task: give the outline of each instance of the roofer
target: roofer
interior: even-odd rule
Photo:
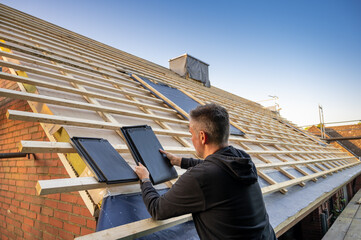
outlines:
[[[142,165],[137,166],[135,171],[141,180],[141,186],[144,203],[152,217],[157,220],[161,220],[185,214],[192,213],[196,229],[201,239],[276,239],[275,233],[269,222],[262,194],[257,178],[256,168],[249,155],[242,150],[234,148],[228,144],[229,132],[229,117],[225,108],[215,104],[207,104],[196,108],[190,112],[189,130],[192,136],[192,141],[197,154],[202,160],[190,158],[181,158],[162,150],[172,164],[188,170],[181,176],[168,192],[161,196],[156,191],[149,180],[149,174],[146,168]]]

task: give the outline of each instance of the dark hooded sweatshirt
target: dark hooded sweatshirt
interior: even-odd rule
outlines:
[[[161,220],[189,213],[192,213],[193,219],[198,233],[201,239],[276,239],[273,229],[270,225],[267,213],[265,207],[261,190],[257,180],[257,174],[255,166],[247,153],[231,146],[219,150],[213,154],[209,155],[205,160],[201,160],[189,158],[182,158],[181,167],[188,169],[177,181],[168,192],[161,196],[156,191],[150,182],[143,183],[141,186],[143,195],[143,199],[148,210],[152,217],[157,220]]]

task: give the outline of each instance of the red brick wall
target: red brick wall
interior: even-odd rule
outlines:
[[[335,219],[330,214],[334,214],[331,209],[336,208],[342,210],[347,206],[339,200],[343,199],[345,197],[344,192],[342,187],[329,199],[327,200],[303,219],[300,221],[301,227],[301,239],[318,240],[322,238],[323,236],[321,224],[321,218],[320,214],[327,209],[329,214],[328,227],[329,228],[331,227]],[[354,196],[358,189],[357,188],[355,193],[352,188],[353,182],[346,184],[346,188],[349,200]],[[360,182],[361,176],[358,176],[355,180]],[[330,204],[330,199],[332,200]],[[331,203],[333,206],[330,206]]]
[[[361,189],[361,175],[359,175],[355,180],[355,185],[354,186],[355,190],[354,188],[355,192],[353,193],[355,193],[359,190]]]
[[[302,220],[300,224],[301,224],[302,230],[302,239],[314,240],[318,240],[322,238],[321,219],[320,220],[321,207],[319,207],[312,212],[303,219]]]
[[[35,186],[38,180],[62,178],[69,177],[61,162],[56,154],[44,153],[46,154],[36,154],[36,161],[33,157],[29,158],[18,158],[0,159],[0,239],[73,239],[75,236],[84,235],[95,231],[96,223],[78,193],[56,194],[44,196],[36,196]],[[18,152],[17,144],[22,140],[49,141],[44,132],[41,126],[37,123],[8,120],[5,116],[7,109],[13,109],[25,111],[32,111],[26,101],[16,100],[12,100],[0,98],[0,153]],[[0,87],[16,89],[16,85],[8,81],[0,80]]]

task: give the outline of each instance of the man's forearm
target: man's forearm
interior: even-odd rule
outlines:
[[[203,198],[203,194],[201,189],[198,183],[194,177],[187,171],[177,181],[166,193],[160,196],[153,186],[151,182],[145,182],[141,184],[141,188],[142,192],[143,200],[148,211],[153,218],[157,220],[161,220],[169,218],[178,216],[189,213],[203,211],[205,207],[205,202]]]
[[[158,219],[157,208],[157,202],[160,196],[153,186],[151,182],[145,182],[141,184],[141,187],[143,200],[147,209],[150,214],[154,219]]]
[[[196,166],[198,164],[203,162],[203,160],[191,158],[182,158],[181,161],[181,168],[185,169],[189,169],[188,168]]]

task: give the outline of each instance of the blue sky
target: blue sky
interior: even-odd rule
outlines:
[[[132,0],[106,1],[64,0],[60,1],[20,0],[0,0],[4,4],[73,31],[161,65],[168,68],[168,60],[186,52],[210,64],[210,76],[211,84],[253,101],[268,99],[268,95],[278,95],[282,116],[299,125],[305,125],[319,122],[318,111],[318,104],[323,105],[325,122],[353,120],[361,120],[361,1],[338,0],[316,1],[188,1],[142,1]]]

